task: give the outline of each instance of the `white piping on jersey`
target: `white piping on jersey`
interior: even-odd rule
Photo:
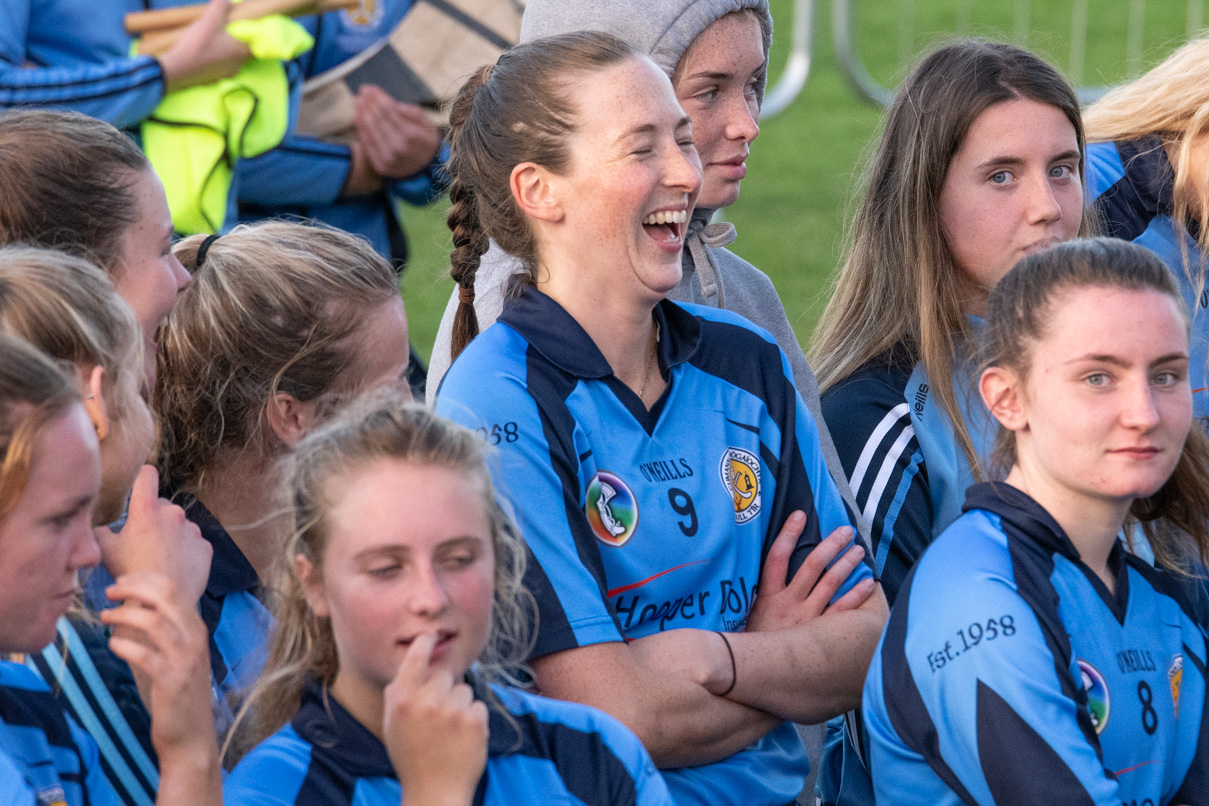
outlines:
[[[891,409],[873,431],[866,443],[859,458],[850,481],[850,487],[855,497],[859,494],[859,489],[873,457],[883,438],[898,421],[904,417],[909,417],[909,403],[903,402]]]
[[[910,441],[915,435],[913,426],[907,425],[894,442],[882,463],[862,515],[871,525],[878,506],[880,499],[901,455]]]

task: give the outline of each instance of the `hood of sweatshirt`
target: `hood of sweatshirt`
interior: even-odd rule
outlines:
[[[520,38],[522,43],[543,37],[585,30],[603,31],[615,35],[645,53],[671,77],[683,53],[698,35],[719,18],[729,13],[750,8],[758,14],[761,25],[766,61],[771,44],[772,20],[767,0],[631,0],[528,0],[522,19]],[[765,87],[763,81],[757,89],[762,104]]]

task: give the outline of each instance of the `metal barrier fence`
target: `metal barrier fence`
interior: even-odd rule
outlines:
[[[976,3],[972,0],[866,0],[833,0],[833,36],[838,60],[847,80],[861,96],[884,107],[892,101],[895,92],[883,82],[897,83],[918,53],[943,34],[982,35],[1010,41],[1035,50],[1063,69],[1085,104],[1096,99],[1110,86],[1135,76],[1161,59],[1177,45],[1198,35],[1205,21],[1204,0],[1155,0],[1095,0],[1074,0],[1068,4],[1051,0],[1004,0]],[[859,47],[858,32],[862,42],[877,41],[876,70],[868,66]]]

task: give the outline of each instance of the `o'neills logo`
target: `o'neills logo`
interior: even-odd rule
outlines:
[[[632,537],[638,524],[639,514],[636,498],[626,483],[616,475],[606,471],[600,471],[592,478],[586,493],[585,511],[590,525],[594,533],[601,542],[614,547],[621,547]]]
[[[737,524],[743,524],[755,518],[761,512],[760,485],[760,463],[756,456],[745,450],[729,447],[723,454],[719,468],[722,482],[733,500]]]

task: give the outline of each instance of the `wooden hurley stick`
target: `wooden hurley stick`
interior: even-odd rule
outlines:
[[[173,46],[183,29],[199,19],[206,6],[205,2],[193,5],[150,11],[129,13],[125,17],[126,31],[133,36],[142,35],[138,49],[139,54],[157,54],[165,52]],[[245,0],[231,6],[228,21],[260,18],[274,14],[282,14],[294,17],[356,8],[359,0]]]

